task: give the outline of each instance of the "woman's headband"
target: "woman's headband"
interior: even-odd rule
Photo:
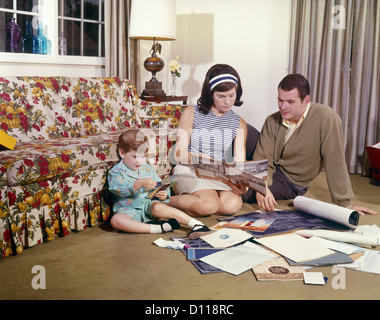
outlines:
[[[218,84],[225,82],[232,82],[238,85],[238,78],[230,74],[222,74],[217,76],[216,76],[209,81],[210,88],[211,92]]]

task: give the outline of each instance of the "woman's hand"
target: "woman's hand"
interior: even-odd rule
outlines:
[[[249,188],[248,188],[247,184],[243,183],[233,184],[234,183],[229,183],[223,182],[225,183],[230,187],[235,194],[241,195],[247,192]]]

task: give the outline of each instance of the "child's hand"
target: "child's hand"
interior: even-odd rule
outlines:
[[[157,182],[150,178],[142,178],[137,180],[136,180],[134,184],[134,190],[138,190],[142,188],[143,187],[149,190],[153,190],[156,187],[157,183]]]
[[[160,191],[155,194],[155,197],[162,201],[166,199],[168,195],[168,193],[167,192],[163,190],[164,191]]]

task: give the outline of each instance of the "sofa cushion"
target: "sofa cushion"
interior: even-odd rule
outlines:
[[[136,93],[133,83],[127,80],[122,81],[116,77],[112,78],[80,78],[58,77],[10,77],[0,79],[0,128],[20,141],[28,141],[52,138],[77,137],[83,135],[119,130],[134,126],[139,126],[138,119],[135,114],[135,105],[140,104],[147,105],[141,101]]]
[[[108,162],[113,162],[118,160],[116,152],[116,143],[121,132],[120,130],[107,133],[103,133],[73,138],[61,138],[45,140],[38,140],[26,142],[20,142],[15,150],[1,152],[0,157],[1,162],[6,171],[5,174],[8,186],[14,186],[21,185],[53,179],[62,179],[86,171],[89,167],[93,167]]]
[[[45,181],[52,179],[59,180],[87,171],[91,168],[92,171],[98,166],[103,166],[108,163],[110,166],[119,160],[117,153],[117,146],[118,138],[123,130],[118,130],[105,133],[101,133],[72,138],[60,138],[45,140],[38,140],[26,142],[20,142],[15,150],[4,151],[0,152],[0,160],[2,167],[0,174],[1,181],[9,186],[25,185],[31,183]],[[156,169],[160,175],[164,175],[170,172],[171,167],[167,157],[167,153],[170,146],[168,140],[168,130],[145,129],[146,133],[150,138],[150,148],[149,153],[151,157],[149,161]]]
[[[135,105],[141,102],[131,81],[122,81],[117,78],[68,78],[67,88],[67,92],[60,93],[60,97],[66,119],[63,119],[65,126],[73,124],[80,128],[80,135],[86,135],[125,129],[131,126],[139,126],[136,120],[134,104]],[[70,136],[74,135],[68,131],[71,127],[67,127],[65,131]]]

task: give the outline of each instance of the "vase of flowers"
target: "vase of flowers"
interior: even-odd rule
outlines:
[[[181,67],[178,61],[179,59],[178,55],[175,60],[173,60],[169,61],[169,70],[171,75],[170,84],[170,90],[171,96],[176,96],[176,89],[177,84],[176,81],[177,77],[180,77],[181,75],[179,71],[181,70]]]

